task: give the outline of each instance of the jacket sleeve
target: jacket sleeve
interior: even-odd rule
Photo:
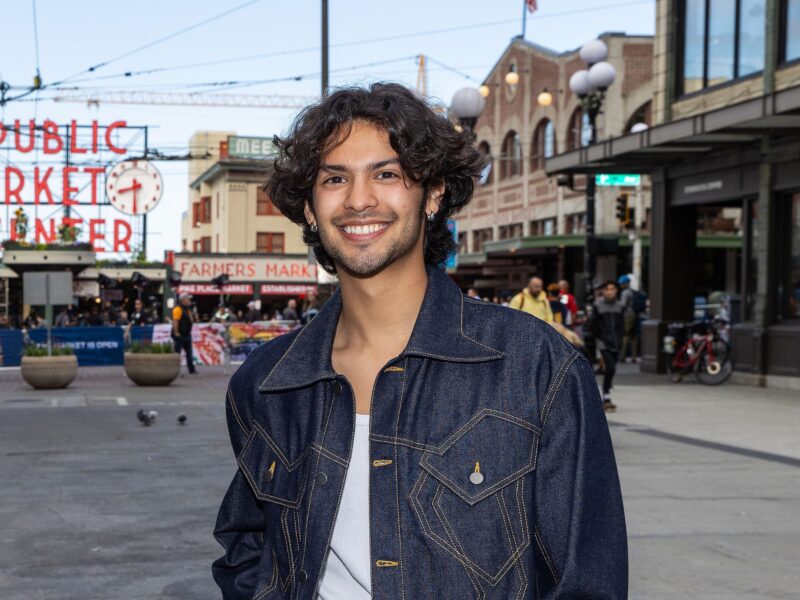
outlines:
[[[223,600],[249,600],[255,593],[258,574],[258,567],[264,542],[265,519],[263,510],[242,473],[241,469],[237,469],[236,473],[225,495],[220,508],[213,534],[225,551],[225,555],[214,562],[212,566],[212,572],[214,579],[221,589]],[[251,426],[246,418],[247,413],[238,407],[229,387],[226,403],[226,413],[229,433],[234,453],[238,457],[247,439]]]
[[[573,355],[557,374],[542,404],[541,412],[543,432],[540,441],[536,470],[534,543],[536,550],[537,580],[542,599],[627,599],[628,571],[627,539],[621,492],[612,444],[596,382],[588,362],[581,356]]]

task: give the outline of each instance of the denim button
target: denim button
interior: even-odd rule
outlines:
[[[336,396],[340,395],[342,391],[342,387],[339,381],[334,381],[333,386],[333,392]]]
[[[324,472],[320,471],[316,474],[315,480],[317,485],[321,486],[325,485],[328,479],[326,474]]]
[[[476,485],[480,485],[484,480],[484,476],[479,472],[473,472],[470,476],[469,478],[471,483],[475,484]]]
[[[303,584],[307,581],[308,577],[307,573],[303,570],[298,573],[297,580],[299,584]]]

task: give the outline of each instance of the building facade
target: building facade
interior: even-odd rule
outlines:
[[[649,173],[652,184],[651,252],[649,257],[651,318],[643,328],[643,369],[654,371],[665,369],[666,360],[661,344],[667,323],[692,320],[695,297],[708,297],[712,288],[736,299],[731,305],[733,363],[737,378],[755,383],[797,387],[800,379],[800,242],[800,0],[658,0],[654,61],[653,127],[645,131],[604,140],[592,146],[559,154],[546,162],[549,174],[583,174],[612,169]],[[720,280],[720,269],[700,251],[697,241],[705,225],[721,236],[734,236],[741,242]]]
[[[236,309],[245,311],[248,303],[253,300],[267,318],[286,305],[289,298],[298,299],[300,307],[309,294],[317,294],[317,266],[309,261],[308,249],[302,238],[302,230],[278,211],[263,188],[271,169],[272,142],[270,138],[245,137],[229,132],[198,132],[189,140],[192,154],[207,157],[190,161],[188,210],[183,214],[181,226],[181,251],[172,257],[173,269],[183,277],[177,290],[192,293],[205,311],[213,313],[219,294],[223,294],[222,301]],[[220,274],[228,275],[229,282],[220,289],[211,281]]]
[[[547,282],[566,277],[578,291],[583,263],[585,224],[585,177],[577,176],[570,187],[558,185],[555,177],[545,171],[545,161],[557,153],[584,146],[589,140],[589,125],[581,110],[579,100],[569,89],[568,80],[574,72],[585,67],[576,50],[560,54],[516,37],[503,53],[484,82],[486,105],[474,128],[478,146],[491,161],[469,206],[456,217],[459,240],[458,267],[453,274],[464,287],[476,287],[483,296],[519,290],[531,274],[540,274]],[[597,121],[598,139],[620,135],[636,123],[651,123],[653,87],[653,37],[608,33],[601,36],[609,48],[609,60],[617,70],[617,80],[607,91],[604,112]],[[598,187],[596,206],[596,231],[608,241],[598,260],[598,277],[608,277],[631,270],[632,248],[624,229],[615,217],[615,199],[621,192],[630,194],[630,204],[639,203],[638,225],[646,229],[650,187],[646,179],[640,186],[630,188]],[[506,76],[511,71],[518,75],[517,85],[507,85]]]

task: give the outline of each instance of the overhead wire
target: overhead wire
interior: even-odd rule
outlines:
[[[200,62],[138,70],[130,70],[116,74],[78,80],[82,82],[94,80],[139,76],[171,71],[196,68],[238,62],[320,51],[320,46],[314,46],[273,52]],[[343,42],[329,45],[330,48],[342,48],[424,36],[500,26],[518,22],[519,18],[514,18],[414,32]],[[581,13],[587,13],[642,4],[652,4],[654,0],[627,0],[629,1],[578,9],[574,9],[545,14],[537,14],[536,21]]]
[[[63,79],[51,85],[57,85],[68,81],[86,73],[93,72],[112,63],[155,46],[193,30],[245,8],[262,0],[248,0],[248,1],[234,7],[223,12],[193,24],[189,26],[133,49],[89,67],[73,75]]]

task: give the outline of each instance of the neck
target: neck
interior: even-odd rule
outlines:
[[[341,272],[339,276],[342,299],[342,309],[336,332],[335,347],[348,347],[352,349],[374,349],[382,353],[399,354],[408,342],[419,312],[427,286],[427,275],[421,255],[418,260],[398,261],[375,276],[360,278]]]

